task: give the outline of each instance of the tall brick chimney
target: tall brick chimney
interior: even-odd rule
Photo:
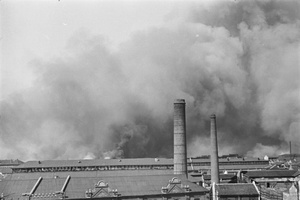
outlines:
[[[187,177],[187,156],[186,137],[186,127],[185,106],[185,100],[183,99],[176,99],[174,103],[174,174],[185,174]]]
[[[219,169],[218,152],[218,148],[217,135],[216,116],[217,115],[213,114],[210,117],[210,128],[211,146],[211,159],[210,157],[211,163],[211,184],[215,183],[219,183]]]

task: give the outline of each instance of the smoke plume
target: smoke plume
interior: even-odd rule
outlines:
[[[36,75],[36,79],[32,87],[9,96],[1,102],[0,137],[0,150],[2,158],[37,159],[57,159],[117,157],[172,157],[173,133],[173,100],[177,98],[185,98],[187,103],[187,126],[188,152],[189,156],[208,154],[209,116],[214,112],[217,116],[218,136],[220,149],[218,154],[239,153],[257,156],[288,151],[288,142],[293,141],[294,153],[299,153],[299,146],[295,145],[300,142],[300,101],[299,88],[300,66],[299,62],[300,22],[299,1],[264,0],[248,1],[232,1],[190,2],[187,10],[176,17],[171,13],[163,26],[135,32],[129,40],[121,44],[117,51],[112,51],[105,37],[78,32],[67,42],[65,55],[49,60],[35,60],[30,63]]]

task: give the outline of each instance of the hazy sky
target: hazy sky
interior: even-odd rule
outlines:
[[[220,154],[239,153],[250,156],[274,155],[287,152],[289,141],[292,141],[292,151],[298,154],[300,150],[300,86],[299,82],[300,72],[300,3],[296,0],[222,0],[204,1],[144,0],[140,1],[118,0],[113,1],[79,0],[0,0],[1,35],[0,46],[1,71],[0,78],[0,158],[18,158],[22,160],[37,159],[56,159],[116,157],[172,157],[173,129],[173,101],[177,98],[185,98],[187,103],[188,156],[197,156],[209,153],[209,116],[214,112],[217,116]]]
[[[79,32],[87,32],[88,34],[101,35],[105,38],[112,48],[117,48],[119,43],[124,41],[129,38],[132,33],[138,30],[143,30],[153,26],[159,26],[166,20],[167,16],[179,2],[173,1],[158,1],[154,0],[150,1],[118,0],[113,1],[103,0],[98,1],[92,0],[85,1],[81,0],[45,0],[41,1],[33,0],[3,0],[0,2],[1,16],[1,94],[1,99],[15,91],[25,88],[29,85],[34,77],[29,63],[34,59],[40,58],[45,59],[50,59],[61,54],[65,49],[68,39],[73,35]]]

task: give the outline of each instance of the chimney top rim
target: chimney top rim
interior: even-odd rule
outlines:
[[[176,99],[175,98],[174,103],[185,103],[185,99]]]
[[[216,115],[215,114],[211,114],[210,118],[216,118]]]

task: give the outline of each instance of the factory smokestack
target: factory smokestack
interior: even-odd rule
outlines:
[[[211,142],[211,179],[211,184],[215,183],[219,183],[219,168],[218,155],[218,151],[217,134],[216,119],[216,115],[214,114],[212,114],[210,118],[211,122],[210,130]]]
[[[183,99],[176,99],[174,103],[174,174],[185,174],[187,177],[187,156],[186,137],[186,129],[185,104],[185,100]]]

